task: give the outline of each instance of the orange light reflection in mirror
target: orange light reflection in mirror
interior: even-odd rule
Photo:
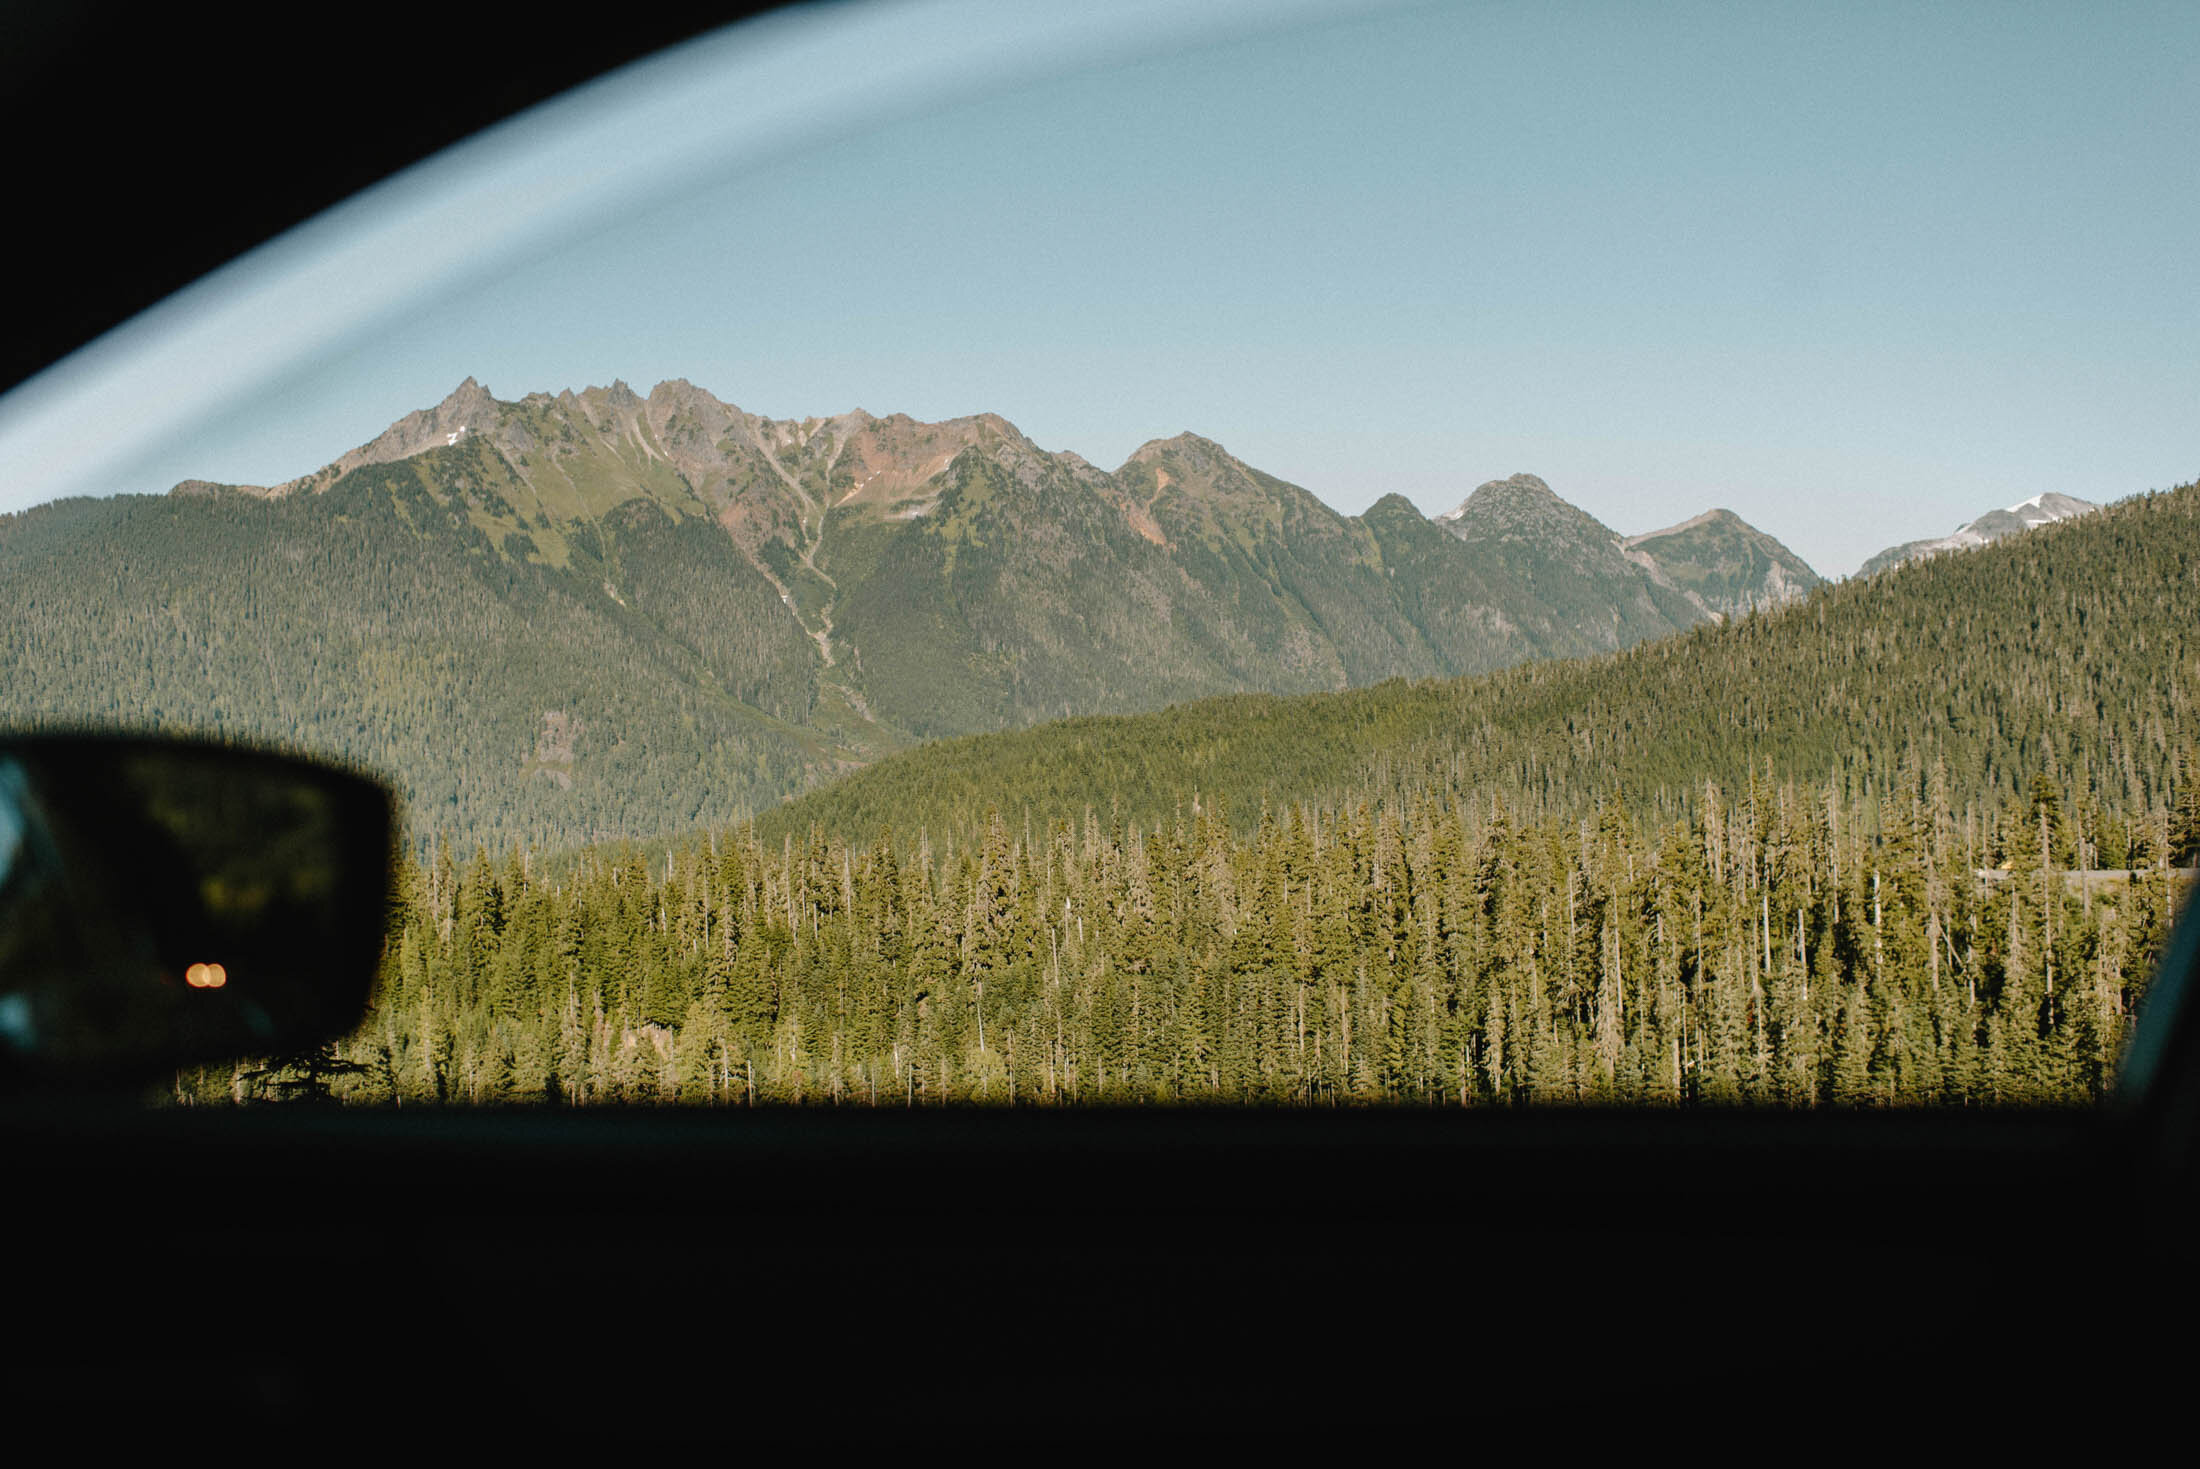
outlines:
[[[185,981],[191,988],[216,989],[225,986],[227,978],[225,968],[221,964],[194,963],[185,970]]]

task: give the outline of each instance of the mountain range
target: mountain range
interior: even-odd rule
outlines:
[[[773,420],[750,415],[683,381],[663,382],[644,399],[623,385],[501,403],[470,378],[438,407],[414,413],[314,474],[274,488],[234,487],[270,497],[322,490],[358,468],[414,459],[485,439],[509,478],[504,508],[476,506],[495,531],[526,536],[528,557],[565,565],[569,554],[558,526],[595,519],[636,498],[716,520],[814,645],[821,670],[841,668],[883,637],[905,652],[866,586],[876,572],[931,582],[983,622],[1017,624],[1005,641],[1053,645],[1059,653],[1147,643],[1152,631],[1108,626],[1108,608],[1083,603],[1075,636],[1040,625],[1060,610],[1067,551],[1119,575],[1120,600],[1156,625],[1181,624],[1190,644],[1161,660],[1190,681],[1264,687],[1342,687],[1400,673],[1474,672],[1530,658],[1601,650],[1806,591],[1820,580],[1785,548],[1724,510],[1627,542],[1528,474],[1486,484],[1436,521],[1464,550],[1436,541],[1411,503],[1394,496],[1351,518],[1192,433],[1144,444],[1111,474],[1073,454],[1045,452],[996,414],[930,423],[857,411],[825,419]],[[935,684],[887,718],[926,733],[1056,712],[1019,700],[962,718],[931,713],[945,691]],[[972,574],[1008,579],[1001,607],[974,609]],[[933,628],[986,653],[1005,627]],[[1392,589],[1402,569],[1438,579]],[[1004,531],[1037,536],[1041,547],[997,539]],[[991,688],[956,691],[982,707]]]
[[[1803,594],[1820,580],[1779,543],[1724,510],[1625,539],[1526,474],[1486,483],[1433,522],[1396,494],[1351,517],[1191,433],[1145,443],[1112,472],[1037,445],[996,414],[929,423],[861,412],[789,421],[750,414],[684,381],[499,399],[471,381],[304,478],[270,488],[185,481],[168,496],[61,502],[0,520],[0,718],[187,726],[332,750],[396,774],[419,821],[469,840],[585,840],[735,818],[914,742],[1239,691],[1307,693],[1605,652]]]

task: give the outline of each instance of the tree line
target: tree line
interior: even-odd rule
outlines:
[[[1940,764],[1905,766],[1866,798],[1765,775],[1699,787],[1686,820],[1646,820],[1609,794],[1578,817],[1516,811],[1498,799],[1380,799],[1266,810],[1241,829],[1212,804],[1148,825],[1085,816],[1026,828],[993,813],[973,843],[883,834],[859,847],[822,833],[764,844],[751,825],[661,848],[594,848],[558,863],[524,848],[459,861],[447,846],[403,870],[373,1011],[340,1049],[335,1094],[363,1103],[1030,1105],[1215,1102],[1296,1105],[1762,1104],[1794,1107],[2082,1103],[2104,1095],[2184,882],[2171,857],[2195,844],[2196,812],[2164,808],[2128,825],[2044,772],[2007,801],[1958,803]],[[220,1067],[178,1078],[185,1100],[243,1096],[265,1081]]]

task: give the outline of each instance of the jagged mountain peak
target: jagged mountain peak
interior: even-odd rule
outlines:
[[[470,374],[436,405],[406,414],[377,436],[315,472],[272,488],[265,493],[279,496],[302,490],[322,491],[356,468],[406,459],[435,448],[452,446],[468,437],[494,434],[504,424],[506,406]]]
[[[1238,462],[1220,443],[1185,430],[1172,437],[1149,440],[1134,450],[1125,462],[1127,466],[1131,464],[1149,464],[1166,461],[1183,463],[1188,467],[1214,467]]]
[[[1631,548],[1651,541],[1708,528],[1739,528],[1753,533],[1756,529],[1730,509],[1715,507],[1673,525],[1624,537],[1624,543]]]
[[[1992,511],[1957,529],[1954,535],[1959,538],[1971,534],[1984,540],[2089,513],[2101,507],[2091,502],[2055,492],[2043,492],[2009,507]]]
[[[1029,440],[1014,424],[997,414],[984,413],[928,422],[899,412],[879,417],[859,409],[831,420],[831,505],[869,508],[892,518],[909,519],[927,513],[945,487],[948,469],[966,452],[982,453],[1025,482],[1033,482],[1058,468],[1055,459]]]
[[[1115,473],[1116,493],[1130,526],[1141,535],[1165,545],[1183,545],[1195,539],[1212,547],[1231,545],[1242,551],[1255,545],[1289,546],[1296,555],[1330,539],[1345,519],[1304,488],[1250,466],[1216,441],[1188,432],[1142,444]]]
[[[1531,473],[1517,473],[1506,478],[1488,481],[1477,487],[1458,507],[1435,518],[1440,525],[1462,539],[1560,536],[1602,543],[1618,541],[1617,535],[1591,515],[1560,496],[1541,478]]]
[[[1679,626],[1700,618],[1720,618],[1793,599],[1820,584],[1821,578],[1785,547],[1724,507],[1711,509],[1675,525],[1625,538],[1563,498],[1536,474],[1519,473],[1480,485],[1456,509],[1434,518],[1439,526],[1464,542],[1488,548],[1519,568],[1563,568],[1563,574],[1609,588],[1632,586],[1642,605]]]
[[[419,411],[431,419],[461,421],[471,418],[492,419],[499,411],[498,401],[487,387],[470,374],[433,407]],[[407,419],[399,419],[400,424],[418,415],[407,415]]]
[[[1913,541],[1889,547],[1865,561],[1858,574],[1866,577],[1904,562],[1986,544],[2048,524],[2092,513],[2102,508],[2095,503],[2057,492],[2043,492],[2005,508],[1994,509],[1960,526],[1947,536]]]
[[[1362,518],[1379,515],[1386,517],[1392,517],[1402,514],[1409,514],[1417,519],[1422,518],[1419,509],[1405,495],[1391,491],[1381,496],[1362,512]]]
[[[1501,509],[1566,503],[1538,475],[1522,472],[1500,479],[1493,479],[1478,486],[1457,506],[1433,518],[1448,525],[1477,514],[1488,514]]]
[[[1168,438],[1150,440],[1136,448],[1116,472],[1149,507],[1170,499],[1186,511],[1196,506],[1199,519],[1208,520],[1221,503],[1262,494],[1253,472],[1217,442],[1187,431]]]
[[[1623,538],[1624,552],[1664,584],[1677,589],[1708,614],[1722,618],[1794,600],[1822,583],[1823,579],[1789,549],[1730,510],[1716,507],[1674,525]]]
[[[652,405],[668,407],[706,407],[727,412],[739,411],[732,405],[724,402],[705,389],[684,378],[670,378],[658,382],[650,391],[647,399]]]

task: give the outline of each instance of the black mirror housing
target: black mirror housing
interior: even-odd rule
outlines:
[[[0,1086],[13,1089],[143,1082],[181,1065],[297,1052],[343,1035],[362,1015],[376,970],[390,896],[395,818],[391,794],[372,778],[299,758],[205,742],[103,735],[0,737]]]

